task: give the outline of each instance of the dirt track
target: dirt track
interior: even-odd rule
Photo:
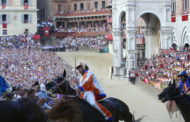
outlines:
[[[136,85],[132,85],[127,79],[110,79],[109,76],[109,67],[112,66],[112,62],[113,58],[112,55],[108,54],[103,54],[91,52],[60,52],[62,53],[57,53],[57,54],[70,64],[73,66],[75,65],[75,56],[76,58],[76,62],[83,61],[87,63],[90,68],[90,69],[97,77],[104,90],[107,94],[109,96],[115,97],[120,99],[124,101],[129,107],[131,112],[134,113],[136,119],[137,118],[144,116],[143,122],[184,122],[182,116],[180,120],[179,114],[178,113],[178,118],[176,118],[176,114],[173,115],[173,119],[170,119],[168,113],[166,109],[165,104],[161,103],[157,98],[158,91],[153,88],[149,88],[149,87],[141,83],[137,83]]]

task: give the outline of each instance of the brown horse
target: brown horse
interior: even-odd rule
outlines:
[[[0,101],[0,121],[3,122],[45,122],[47,121],[47,117],[44,111],[34,102],[28,98],[20,98],[16,100]]]
[[[71,122],[81,122],[105,122],[105,120],[101,113],[99,112],[90,105],[85,101],[81,100],[77,95],[76,97],[76,91],[73,89],[71,87],[68,81],[65,79],[66,75],[66,73],[65,69],[63,75],[58,77],[52,81],[45,85],[47,90],[51,90],[54,93],[62,93],[64,96],[65,94],[64,101],[61,102],[54,107],[48,112],[48,116],[52,119],[57,119],[62,118],[66,121]],[[114,122],[119,122],[117,121],[122,120],[125,122],[138,122],[142,120],[142,118],[139,119],[135,121],[134,117],[130,112],[128,107],[124,102],[120,100],[115,98],[110,97],[97,102],[104,106],[112,113]]]

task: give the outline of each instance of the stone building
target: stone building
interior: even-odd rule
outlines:
[[[173,24],[171,24],[173,28],[172,37],[172,45],[175,47],[180,47],[185,45],[188,46],[190,45],[190,33],[189,35],[190,27],[190,21],[189,17],[190,13],[190,4],[189,0],[172,0],[171,3],[171,8],[172,6],[171,13],[171,23]]]
[[[148,0],[144,1],[140,0],[114,0],[112,1],[113,33],[113,44],[114,58],[114,62],[113,67],[114,71],[113,75],[118,76],[127,76],[129,69],[136,68],[137,66],[137,60],[139,53],[137,43],[137,35],[142,34],[145,40],[144,49],[143,48],[140,50],[144,50],[144,57],[149,58],[153,55],[158,54],[159,49],[169,49],[172,45],[172,32],[173,28],[171,22],[171,0]],[[124,61],[127,65],[122,65]],[[125,39],[124,36],[122,36],[125,35]]]
[[[63,28],[78,27],[89,27],[87,26],[96,27],[96,26],[100,27],[106,24],[108,14],[109,16],[110,14],[110,10],[106,9],[106,5],[107,7],[110,3],[110,0],[53,0],[53,6],[54,18],[56,27],[62,26]]]
[[[53,0],[37,0],[38,15],[38,19],[39,21],[43,21],[52,20],[53,18],[52,3]]]
[[[26,33],[35,33],[37,30],[37,7],[36,0],[0,0],[0,36],[10,36]]]

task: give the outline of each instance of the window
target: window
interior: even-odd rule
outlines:
[[[62,10],[62,5],[60,4],[58,4],[58,12],[61,12]]]
[[[7,30],[2,30],[2,34],[5,35],[7,35]]]
[[[188,12],[189,4],[189,0],[184,0],[184,6],[183,4],[184,12]]]
[[[90,10],[90,3],[87,3],[87,10]]]
[[[2,5],[6,5],[7,1],[6,0],[2,0]]]
[[[43,8],[41,9],[40,10],[40,17],[43,18],[45,17],[45,9]]]
[[[29,15],[28,14],[24,14],[24,23],[29,23]]]
[[[7,22],[7,18],[6,14],[3,14],[2,17],[2,22],[5,23]]]
[[[171,3],[171,11],[173,15],[176,11],[176,2],[175,1]]]
[[[28,5],[28,0],[24,0],[24,5]]]
[[[74,4],[74,11],[77,11],[77,4]]]
[[[95,8],[98,9],[98,2],[95,2],[94,5]]]
[[[106,4],[105,6],[105,1],[102,1],[102,8],[105,8]]]
[[[29,34],[29,30],[27,29],[25,29],[24,34],[27,35]]]
[[[84,4],[82,3],[80,3],[80,9],[83,10],[84,8]]]

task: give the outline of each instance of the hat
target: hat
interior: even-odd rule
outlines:
[[[84,70],[86,66],[87,66],[85,62],[79,62],[81,63],[77,64],[76,69],[80,68],[78,67],[83,67]]]
[[[45,92],[46,90],[45,85],[43,84],[40,85],[40,90]]]
[[[187,75],[186,71],[181,71],[183,72],[179,72],[181,73],[177,76],[179,77],[183,76],[187,76]]]

